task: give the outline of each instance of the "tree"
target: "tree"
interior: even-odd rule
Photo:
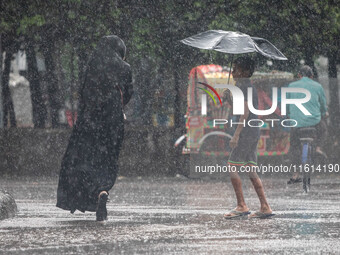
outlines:
[[[9,85],[10,64],[12,59],[12,54],[11,50],[7,49],[6,51],[6,55],[4,63],[4,73],[2,77],[2,93],[3,99],[2,97],[3,107],[3,124],[6,128],[8,125],[8,119],[11,127],[16,127],[16,122],[14,108],[13,103],[10,92]]]
[[[209,56],[214,62],[225,64],[229,59],[227,54],[200,51],[180,44],[179,40],[197,33],[210,29],[237,30],[255,36],[263,37],[271,41],[290,59],[286,62],[275,62],[274,66],[293,71],[297,69],[300,59],[305,59],[306,63],[314,67],[314,58],[321,53],[334,58],[329,64],[338,63],[338,45],[332,45],[339,37],[339,8],[335,1],[297,0],[274,1],[248,0],[243,1],[235,0],[212,0],[208,1],[196,0],[174,1],[108,0],[93,1],[89,0],[41,1],[31,1],[15,0],[1,4],[0,12],[2,19],[0,25],[4,32],[4,38],[10,38],[11,42],[28,37],[35,49],[43,53],[47,69],[46,81],[52,122],[52,127],[57,125],[57,114],[61,100],[58,82],[54,71],[56,63],[55,52],[62,52],[72,65],[63,66],[68,78],[73,67],[77,86],[82,82],[87,61],[92,50],[100,37],[107,34],[118,34],[128,45],[128,60],[135,69],[141,79],[137,80],[138,88],[145,88],[155,90],[160,86],[166,86],[161,77],[165,75],[171,78],[174,95],[175,126],[180,125],[182,112],[178,95],[182,92],[181,83],[186,80],[187,73],[195,65],[209,62]],[[331,85],[332,93],[332,104],[337,109],[338,96],[336,94],[337,84]],[[140,63],[148,63],[147,73],[142,74],[140,70]],[[153,98],[142,102],[149,108]],[[154,84],[157,77],[162,84]],[[264,62],[264,58],[257,56],[259,61]],[[334,65],[330,74],[334,75]],[[148,98],[143,96],[143,100]]]
[[[317,76],[314,60],[318,56],[322,54],[326,55],[329,60],[329,78],[331,122],[338,126],[340,119],[338,86],[337,77],[336,64],[339,63],[340,13],[338,2],[330,0],[324,1],[311,0],[313,1],[302,0],[294,1],[290,0],[280,1],[269,0],[269,1],[254,0],[250,1],[228,1],[225,13],[220,13],[212,23],[210,27],[217,28],[236,30],[247,33],[254,36],[264,37],[274,43],[288,58],[287,62],[277,62],[273,64],[277,67],[297,72],[301,59],[304,59],[306,64],[311,66]],[[230,11],[229,7],[236,8],[235,11]]]
[[[33,123],[35,128],[44,128],[46,120],[47,115],[46,108],[43,101],[42,97],[39,74],[36,59],[36,55],[34,45],[29,39],[26,47],[28,68],[27,73],[27,78],[30,84],[30,88],[32,104],[33,114]]]

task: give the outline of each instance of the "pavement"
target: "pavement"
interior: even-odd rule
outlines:
[[[340,173],[321,177],[316,176],[312,180],[312,190],[307,194],[303,194],[301,184],[287,185],[286,179],[273,176],[264,176],[263,181],[268,199],[273,210],[277,214],[273,218],[264,220],[243,218],[235,220],[226,220],[222,217],[225,212],[235,207],[235,198],[229,178],[214,180],[195,180],[182,177],[167,177],[119,178],[110,195],[108,206],[109,218],[104,224],[95,222],[95,214],[76,212],[72,214],[55,207],[57,178],[48,179],[40,177],[20,178],[8,177],[0,179],[0,187],[11,193],[16,200],[18,208],[16,217],[0,221],[0,254],[209,254],[337,254],[340,250]],[[249,180],[245,179],[243,183],[246,202],[253,212],[259,208],[258,200]]]

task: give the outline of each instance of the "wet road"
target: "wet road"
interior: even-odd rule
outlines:
[[[172,254],[177,253],[184,254],[291,254],[304,253],[319,254],[338,253],[340,249],[340,174],[313,179],[312,191],[308,195],[303,194],[301,185],[287,186],[284,178],[268,177],[263,179],[269,201],[276,214],[275,218],[264,220],[249,219],[225,220],[221,217],[227,210],[235,207],[235,200],[230,180],[223,181],[211,180],[200,181],[181,178],[120,178],[111,193],[108,205],[109,219],[104,225],[94,221],[94,213],[79,213],[71,214],[55,207],[55,198],[57,179],[47,180],[40,179],[36,180],[14,180],[9,178],[0,180],[0,185],[12,193],[16,200],[19,212],[15,218],[0,221],[0,254],[121,254]],[[258,201],[249,180],[244,180],[245,199],[252,211],[258,209]]]

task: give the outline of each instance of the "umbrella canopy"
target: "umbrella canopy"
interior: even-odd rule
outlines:
[[[237,54],[257,52],[269,58],[277,60],[287,60],[287,58],[272,44],[267,40],[262,38],[252,37],[246,34],[238,32],[218,30],[209,30],[187,38],[180,41],[187,45],[198,48],[203,49],[214,50],[226,53],[233,54]]]

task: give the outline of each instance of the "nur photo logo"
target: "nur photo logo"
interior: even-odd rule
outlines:
[[[280,89],[280,94],[277,87],[272,87],[272,106],[268,109],[260,110],[255,108],[253,102],[253,88],[249,87],[247,90],[247,104],[249,111],[259,116],[268,116],[275,112],[278,106],[278,98],[280,95],[281,101],[281,113],[283,116],[287,115],[287,105],[294,105],[305,115],[310,115],[312,114],[302,105],[311,99],[311,93],[307,90],[303,88],[296,88],[284,87]],[[244,115],[244,106],[245,98],[241,89],[236,86],[229,84],[219,84],[214,87],[206,83],[198,82],[200,84],[211,90],[216,95],[219,100],[221,107],[223,107],[222,101],[216,89],[226,89],[230,90],[233,99],[232,102],[232,107],[233,115]],[[281,121],[281,125],[284,127],[292,127],[297,126],[297,120],[291,119],[286,119],[282,120],[278,119],[267,119],[263,120],[259,119],[250,119],[247,124],[251,127],[260,127],[264,125],[264,121],[271,122],[272,127],[275,121]],[[213,101],[216,107],[217,103],[212,93],[206,89],[198,87],[198,89],[208,93],[201,95],[201,116],[207,115],[207,95],[208,94],[212,98]],[[214,127],[217,125],[224,125],[228,123],[228,119],[213,119]],[[301,94],[301,98],[297,98],[293,99],[288,96],[289,93],[297,93]],[[246,125],[245,119],[244,122],[238,122],[230,123],[231,125],[241,124]]]

